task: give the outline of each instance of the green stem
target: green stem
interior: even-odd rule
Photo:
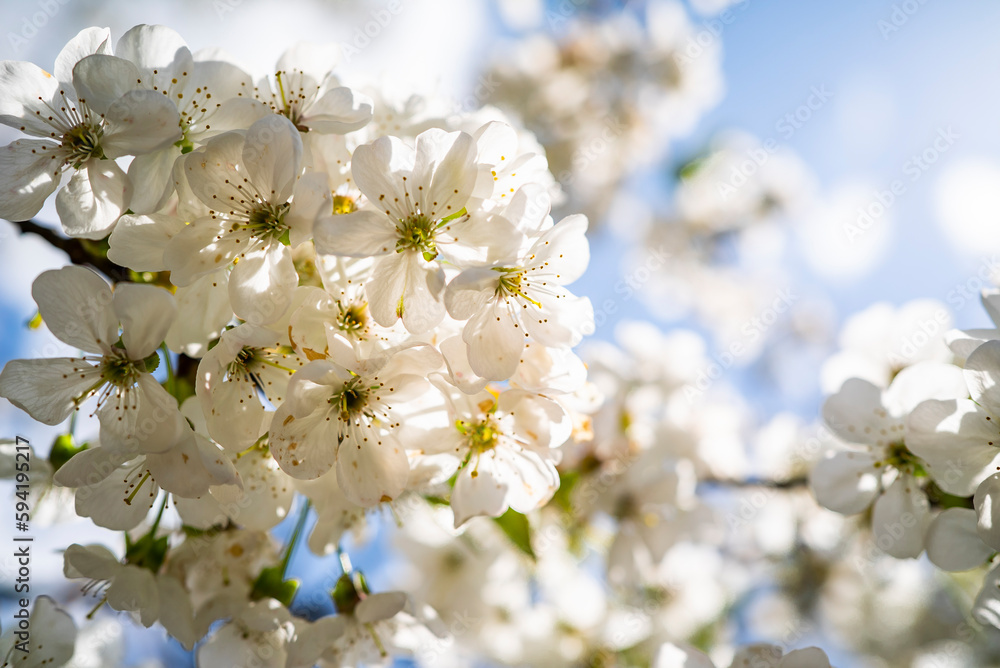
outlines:
[[[165,343],[160,346],[164,353],[167,375],[166,389],[172,396],[176,397],[176,381],[170,356],[170,352]]]
[[[284,555],[280,563],[282,578],[284,578],[295,547],[304,528],[311,507],[311,503],[307,498],[301,509],[293,532],[286,546]]]
[[[155,535],[165,510],[169,496],[165,493],[152,527],[150,531],[150,535],[155,539]]]

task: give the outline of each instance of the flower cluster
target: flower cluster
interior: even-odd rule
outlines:
[[[129,31],[113,46],[107,29],[85,29],[61,51],[52,74],[28,62],[2,63],[3,122],[29,135],[3,149],[0,216],[17,221],[34,216],[53,191],[63,231],[71,237],[107,241],[107,259],[133,273],[112,286],[91,269],[75,265],[41,273],[31,288],[42,321],[77,357],[10,361],[0,375],[0,394],[47,426],[79,414],[97,416],[100,436],[84,449],[68,440],[51,480],[76,491],[75,512],[110,530],[133,532],[122,560],[102,546],[71,545],[65,555],[65,575],[97,582],[90,587],[115,610],[135,610],[146,627],[157,621],[190,648],[219,619],[231,620],[199,648],[203,663],[242,644],[279,642],[290,666],[382,653],[415,625],[427,629],[431,618],[400,594],[372,594],[360,573],[347,568],[332,596],[340,615],[308,628],[282,608],[291,598],[268,531],[288,515],[297,492],[319,513],[310,545],[320,553],[336,548],[341,533],[364,523],[366,510],[416,492],[446,499],[459,526],[474,517],[529,512],[548,502],[560,484],[556,466],[577,414],[569,398],[585,385],[583,365],[570,350],[593,325],[591,303],[566,289],[588,266],[587,219],[578,215],[556,222],[549,215],[551,181],[544,156],[529,152],[508,123],[464,118],[419,123],[342,84],[325,53],[305,47],[288,50],[271,76],[256,81],[218,52],[192,53],[176,32],[145,24]],[[169,497],[190,539],[177,543],[158,529]],[[395,135],[382,135],[378,116],[394,118]],[[160,503],[151,527],[146,517]]]
[[[1000,545],[995,518],[1000,480],[1000,399],[995,395],[1000,376],[1000,329],[946,330],[951,320],[942,304],[919,300],[896,310],[880,304],[857,316],[845,327],[845,350],[830,360],[823,374],[832,380],[848,377],[823,405],[823,420],[837,442],[829,456],[817,463],[810,476],[816,498],[823,506],[847,516],[865,512],[874,553],[913,559],[924,553],[937,568],[951,572],[975,569],[993,560]],[[1000,601],[995,584],[999,567],[993,566],[973,607],[973,616],[981,623],[1000,627]],[[995,322],[1000,322],[1000,290],[988,289],[982,292],[983,305]]]

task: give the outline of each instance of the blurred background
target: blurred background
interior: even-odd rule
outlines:
[[[667,2],[580,0],[283,0],[148,1],[2,0],[0,6],[0,59],[28,60],[48,68],[64,43],[86,26],[109,26],[114,40],[136,23],[164,23],[183,35],[192,49],[222,47],[258,77],[270,73],[283,50],[297,41],[348,45],[338,70],[347,86],[374,80],[405,98],[421,93],[442,117],[495,104],[536,134],[565,193],[555,215],[584,211],[591,218],[591,267],[573,290],[592,299],[597,316],[592,341],[622,344],[622,324],[643,319],[663,333],[694,332],[699,362],[684,372],[693,394],[708,393],[737,416],[719,451],[740,451],[742,476],[759,476],[786,451],[768,449],[783,429],[804,430],[814,422],[824,392],[834,391],[848,372],[867,373],[862,362],[823,367],[826,359],[844,351],[910,357],[903,332],[896,351],[863,351],[843,326],[854,313],[868,309],[867,332],[906,305],[912,324],[937,337],[947,328],[988,326],[977,293],[1000,275],[1000,6],[987,0],[845,0],[821,3],[706,0]],[[792,645],[820,643],[841,666],[981,665],[894,654],[944,608],[953,582],[917,598],[906,594],[929,578],[925,562],[903,566],[881,602],[842,582],[820,605],[803,606],[797,595],[821,595],[818,582],[800,583],[795,596],[771,596],[788,585],[779,578],[717,613],[733,622],[738,640],[778,640],[788,619],[821,610]],[[54,356],[64,347],[45,332],[26,328],[35,311],[29,287],[40,271],[66,264],[62,253],[0,221],[0,363],[19,357]],[[173,667],[189,661],[175,644],[162,642],[162,632],[118,628],[110,617],[96,637],[120,648],[123,666],[154,660]],[[4,402],[0,407],[3,436],[27,436],[43,454],[55,433]],[[376,583],[392,582],[393,563],[382,556],[380,538],[356,553]],[[34,571],[54,593],[74,589],[61,578],[61,555],[38,551]],[[58,527],[59,541],[99,541],[99,530],[81,521]],[[301,552],[293,566],[308,584],[319,561]],[[831,576],[824,562],[795,571],[818,581]],[[51,200],[37,220],[54,225],[58,220]],[[0,145],[15,140],[17,132],[3,126]],[[939,625],[955,624],[955,615],[940,613]],[[911,624],[892,618],[905,609]],[[667,345],[649,334],[649,346]]]

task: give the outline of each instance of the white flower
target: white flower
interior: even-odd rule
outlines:
[[[184,286],[219,268],[234,264],[229,280],[229,294],[234,314],[254,324],[272,323],[284,314],[291,302],[291,294],[298,281],[289,245],[296,246],[309,239],[314,220],[320,211],[327,195],[324,175],[315,174],[299,179],[302,163],[302,143],[298,132],[286,118],[272,115],[254,123],[245,133],[231,132],[215,137],[183,160],[187,183],[200,203],[211,210],[211,214],[196,219],[171,239],[165,251],[164,260],[174,284]]]
[[[116,45],[115,55],[134,64],[140,73],[143,87],[158,92],[175,105],[179,113],[180,137],[174,142],[133,159],[128,171],[129,179],[133,186],[128,207],[133,211],[144,215],[160,210],[174,190],[172,172],[175,160],[215,135],[231,130],[244,128],[268,114],[268,109],[259,102],[243,96],[253,86],[250,76],[231,63],[194,57],[184,40],[174,31],[163,26],[138,25],[126,32]]]
[[[3,668],[57,668],[67,664],[73,656],[78,633],[72,617],[56,605],[50,597],[42,595],[35,599],[31,613],[27,621],[30,632],[30,640],[25,642],[14,633],[18,628],[16,620],[12,627],[15,631],[8,631],[0,644],[0,657],[4,657]]]
[[[176,579],[168,575],[158,575],[145,566],[121,562],[108,550],[102,546],[72,544],[64,552],[64,575],[70,579],[85,578],[90,580],[84,591],[103,598],[113,610],[136,612],[140,622],[147,628],[157,621],[189,650],[197,640],[190,599],[182,584]]]
[[[176,308],[173,298],[167,290],[149,285],[119,284],[114,291],[92,270],[76,266],[43,272],[33,283],[32,292],[44,321],[55,336],[64,342],[89,353],[80,358],[12,360],[0,374],[0,394],[41,422],[51,425],[59,424],[91,396],[98,395],[97,413],[101,424],[102,442],[123,444],[134,443],[140,451],[150,453],[166,451],[178,441],[186,427],[174,400],[148,372],[159,362],[155,352],[172,323]]]
[[[814,647],[791,651],[786,654],[779,646],[761,644],[748,646],[739,650],[731,663],[729,668],[831,668],[829,660],[823,651]],[[657,651],[653,668],[715,668],[715,665],[707,655],[691,647],[665,643]]]
[[[376,210],[365,209],[341,215],[326,217],[316,223],[317,252],[352,257],[378,257],[371,280],[366,285],[371,314],[378,324],[389,328],[401,317],[407,330],[413,333],[423,333],[437,325],[444,316],[444,307],[440,301],[444,285],[444,272],[434,261],[440,253],[448,254],[447,245],[456,242],[447,221],[457,217],[459,223],[476,184],[478,169],[474,139],[464,132],[449,133],[432,128],[418,135],[415,150],[396,137],[384,137],[356,149],[352,159],[352,172],[357,186]]]
[[[341,360],[351,367],[329,360],[318,360],[308,363],[291,378],[285,402],[279,407],[272,420],[269,443],[273,455],[285,472],[297,479],[315,479],[336,465],[339,485],[349,500],[366,507],[396,498],[405,487],[410,468],[404,446],[393,433],[399,423],[394,415],[401,405],[418,397],[429,387],[425,376],[440,365],[438,353],[428,346],[417,345],[362,361]]]
[[[322,650],[320,665],[339,668],[351,668],[358,665],[385,666],[392,662],[393,656],[411,655],[430,645],[439,643],[447,634],[435,611],[428,606],[416,604],[406,593],[396,591],[371,594],[361,573],[355,572],[341,576],[332,594],[338,614],[327,622],[319,623],[299,636],[298,642],[309,646],[313,653]]]
[[[274,112],[288,118],[296,128],[305,133],[310,132],[343,134],[361,129],[373,118],[373,104],[370,98],[341,85],[330,70],[336,63],[335,49],[301,44],[286,51],[279,60],[273,82],[263,79],[255,88],[255,95]]]
[[[966,361],[964,376],[968,390],[950,400],[940,397],[931,397],[913,410],[907,422],[907,437],[908,447],[927,462],[930,474],[945,492],[962,496],[972,495],[979,484],[996,471],[1000,461],[1000,392],[996,387],[1000,376],[1000,341],[990,341],[977,348]]]
[[[561,457],[557,448],[568,439],[572,423],[561,405],[543,396],[519,390],[510,390],[500,393],[485,391],[469,395],[442,387],[449,399],[449,426],[428,430],[416,443],[424,455],[448,455],[454,459],[452,465],[443,469],[445,475],[458,470],[450,501],[456,528],[477,514],[498,517],[509,508],[525,513],[544,505],[559,487],[559,476],[555,466]]]
[[[545,346],[563,348],[575,346],[592,326],[593,312],[589,299],[576,297],[562,286],[579,278],[589,262],[589,246],[585,237],[587,222],[583,216],[570,216],[537,238],[524,256],[501,261],[494,266],[466,269],[448,285],[444,300],[449,314],[459,320],[469,320],[463,331],[463,339],[468,347],[468,359],[475,374],[491,380],[506,380],[516,372],[527,337]]]
[[[131,448],[109,445],[90,448],[76,454],[60,468],[55,477],[58,484],[76,489],[76,513],[82,517],[90,517],[99,526],[115,530],[131,530],[143,520],[152,506],[161,488],[180,497],[194,498],[206,495],[211,487],[221,485],[242,486],[238,473],[217,445],[188,429],[186,434],[174,447],[163,453],[140,454]]]
[[[272,598],[251,603],[213,633],[199,647],[197,653],[197,665],[202,668],[230,665],[240,657],[253,657],[253,665],[263,668],[304,668],[300,663],[286,663],[288,658],[286,645],[291,636],[294,628],[288,611],[278,602]]]
[[[924,399],[965,396],[966,392],[961,370],[954,366],[930,362],[922,362],[903,369],[884,391],[865,380],[853,379],[846,381],[838,393],[828,398],[823,407],[824,420],[834,434],[856,448],[839,452],[817,464],[810,478],[815,495],[821,505],[844,514],[860,513],[874,502],[872,525],[877,545],[890,555],[901,558],[918,556],[924,548],[924,536],[930,520],[928,499],[915,475],[921,463],[913,454],[923,457],[927,450],[917,447],[922,443],[906,425],[908,415],[911,424]],[[953,404],[953,400],[939,403]]]
[[[218,344],[205,354],[199,365],[196,390],[207,425],[208,434],[222,446],[233,452],[240,452],[254,444],[267,429],[266,411],[257,394],[261,393],[276,406],[283,401],[290,376],[305,364],[304,360],[295,355],[281,334],[246,322],[223,333]]]
[[[0,122],[42,139],[21,139],[5,147],[0,155],[0,174],[4,183],[0,207],[0,217],[22,221],[36,214],[47,197],[58,187],[63,172],[72,168],[72,177],[56,198],[57,211],[68,235],[94,239],[104,238],[127,206],[125,174],[114,161],[118,157],[143,154],[167,146],[181,137],[177,107],[160,93],[140,88],[141,74],[133,64],[110,55],[107,31],[94,28],[81,32],[58,56],[55,76],[30,63],[15,61],[0,62]]]

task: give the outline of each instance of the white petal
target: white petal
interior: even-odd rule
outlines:
[[[508,379],[516,372],[525,344],[525,337],[523,331],[510,315],[504,304],[495,302],[482,309],[470,319],[463,330],[463,339],[468,347],[468,360],[474,372],[485,379],[499,381]]]
[[[168,69],[179,60],[183,62],[190,60],[190,53],[182,37],[172,29],[159,25],[136,25],[123,34],[114,48],[116,56],[127,59],[144,70],[161,69]]]
[[[892,381],[883,398],[885,407],[895,415],[906,415],[924,400],[933,399],[943,400],[952,399],[965,399],[970,395],[961,369],[955,365],[932,362],[919,362],[902,369]]]
[[[195,630],[193,612],[190,597],[181,582],[169,575],[162,575],[156,579],[157,583],[160,603],[159,618],[160,623],[171,636],[176,639],[190,652],[199,637]]]
[[[715,668],[709,657],[698,650],[691,647],[680,647],[672,643],[665,643],[658,648],[652,668]]]
[[[126,476],[127,471],[123,468],[118,468],[112,474],[93,485],[78,488],[75,497],[75,509],[78,516],[91,518],[95,525],[115,531],[128,531],[134,528],[146,518],[156,498],[159,487],[149,479],[145,480],[137,493],[133,496],[134,486],[142,479],[144,468],[135,474]],[[100,446],[97,450],[105,449]]]
[[[36,140],[18,140],[0,149],[0,213],[0,217],[12,221],[23,221],[31,218],[38,213],[45,201],[59,185],[62,165],[62,158],[56,155],[56,145],[48,141]]]
[[[455,527],[459,527],[472,517],[483,515],[491,517],[499,517],[509,508],[506,499],[510,481],[505,473],[496,470],[494,457],[482,456],[477,459],[475,458],[459,471],[451,496],[450,504],[454,513]]]
[[[366,197],[393,219],[405,219],[412,213],[410,205],[411,199],[406,196],[406,189],[401,177],[410,175],[414,161],[414,150],[395,137],[381,137],[374,142],[357,147],[352,157],[352,175],[357,186]]]
[[[405,593],[397,591],[369,595],[357,605],[354,615],[360,623],[367,624],[390,619],[403,610],[407,602],[407,597]]]
[[[82,30],[69,41],[58,54],[55,61],[54,73],[59,82],[71,82],[73,69],[77,62],[92,54],[111,54],[110,31],[106,28],[90,27]]]
[[[333,467],[337,459],[338,421],[320,406],[313,412],[297,417],[291,414],[293,402],[287,401],[277,409],[272,420],[269,443],[272,455],[285,473],[294,478],[302,480],[309,480],[321,476]]]
[[[106,133],[101,142],[105,155],[112,159],[126,155],[138,155],[167,148],[182,137],[179,114],[174,104],[158,91],[146,90],[134,90],[126,94],[112,104],[106,115]]]
[[[244,485],[244,495],[228,506],[236,510],[229,515],[233,521],[250,530],[268,531],[286,518],[295,494],[290,478],[283,472],[267,450],[256,449],[241,456],[236,464],[236,468]]]
[[[155,577],[150,570],[133,566],[124,566],[107,589],[107,602],[112,609],[122,611],[131,611],[139,613],[141,623],[148,628],[156,621],[160,610],[160,604],[159,593]]]
[[[229,280],[229,296],[233,311],[236,315],[250,323],[261,325],[274,322],[284,314],[291,303],[292,292],[299,282],[290,250],[279,243],[273,242],[268,245],[242,256],[231,272]]]
[[[868,453],[852,452],[838,452],[832,457],[824,459],[817,463],[810,476],[810,483],[817,500],[823,506],[840,514],[850,515],[862,512],[872,503],[879,491],[880,477],[874,465],[877,458]]]
[[[974,351],[968,358],[965,365],[965,377],[973,400],[989,412],[1000,413],[1000,388],[997,383],[1000,379],[1000,341],[988,341]]]
[[[992,548],[985,544],[980,538],[977,532],[977,519],[975,510],[964,508],[950,508],[941,512],[931,523],[926,536],[926,546],[928,557],[932,563],[943,570],[952,572],[969,570],[985,563],[993,552]]]
[[[120,466],[132,458],[134,454],[125,453],[110,447],[91,447],[76,454],[60,467],[54,476],[54,480],[61,486],[78,487],[89,485],[94,485],[106,478]]]
[[[119,283],[114,290],[114,309],[122,325],[122,339],[130,359],[137,361],[142,360],[154,353],[162,342],[177,313],[176,303],[170,292],[163,288],[152,285],[125,283]]]
[[[345,87],[335,87],[321,91],[319,97],[308,106],[302,119],[303,124],[317,132],[343,134],[361,129],[373,118],[373,103],[369,97]]]
[[[411,188],[420,186],[424,189],[409,194],[419,202],[422,213],[436,220],[456,213],[464,207],[475,185],[477,171],[475,167],[476,147],[472,136],[463,132],[446,132],[436,127],[417,135]]]
[[[458,320],[465,320],[482,311],[496,291],[502,274],[487,267],[478,267],[463,271],[448,284],[445,294],[444,299],[449,315]]]
[[[823,421],[837,436],[847,442],[874,445],[880,441],[887,442],[882,431],[888,431],[897,424],[896,420],[886,414],[882,407],[882,390],[868,381],[853,378],[846,381],[837,393],[827,398],[822,409]]]
[[[409,462],[403,447],[391,434],[379,434],[377,429],[362,427],[349,430],[337,451],[337,477],[344,495],[353,502],[364,507],[368,507],[397,498],[405,488],[409,472]]]
[[[317,253],[353,257],[367,257],[386,254],[394,251],[398,237],[398,230],[387,217],[380,213],[365,210],[350,213],[320,218],[315,224],[315,239]]]
[[[586,235],[588,224],[586,217],[578,214],[567,217],[555,225],[534,244],[530,252],[533,257],[527,264],[531,266],[544,266],[546,273],[552,273],[559,284],[564,285],[571,283],[579,278],[587,268],[590,256],[589,245]]]
[[[230,264],[235,256],[246,248],[245,239],[236,235],[226,234],[230,224],[226,220],[219,218],[202,217],[192,222],[177,233],[169,242],[164,251],[163,262],[171,273],[171,282],[178,286],[187,286],[199,277],[220,269]]]
[[[924,459],[936,483],[946,492],[961,496],[971,496],[980,482],[997,470],[996,466],[1000,461],[1000,429],[993,418],[969,400],[951,400],[947,401],[929,400],[918,405],[909,416],[906,423],[905,443],[910,451]]]
[[[985,543],[996,549],[1000,549],[1000,473],[995,473],[984,480],[977,489],[974,496],[974,505],[978,520],[978,534]]]
[[[36,136],[49,137],[54,127],[46,122],[47,114],[43,116],[34,112],[48,112],[45,103],[56,97],[59,86],[58,80],[33,63],[21,61],[0,60],[0,123]]]
[[[425,262],[417,252],[408,251],[401,253],[393,253],[378,260],[371,278],[366,284],[370,312],[377,323],[385,327],[390,327],[401,317],[408,332],[414,334],[426,332],[440,323],[446,313],[441,298],[444,286],[443,272],[438,266]]]
[[[972,615],[975,620],[982,624],[1000,628],[1000,564],[996,564],[985,576],[982,588],[975,601],[972,611]]]
[[[129,92],[135,89],[140,79],[140,72],[134,64],[124,59],[110,55],[94,54],[81,59],[73,68],[73,84],[80,100],[85,103],[94,111],[102,115],[106,114],[113,103]]]
[[[49,359],[10,360],[0,374],[0,396],[5,398],[43,424],[56,425],[64,421],[77,405],[74,400],[81,398],[86,392],[102,381],[99,369],[78,358],[55,358]]]
[[[224,328],[232,319],[234,315],[229,301],[228,287],[229,275],[224,269],[200,277],[188,286],[178,288],[175,295],[179,315],[167,333],[165,341],[171,350],[196,358],[204,357],[210,341],[220,336]]]
[[[89,353],[101,353],[118,340],[118,319],[112,307],[113,298],[111,289],[99,275],[87,268],[76,266],[67,266],[60,269],[46,271],[39,275],[32,284],[32,296],[39,306],[39,312],[50,331],[63,342]]]
[[[19,668],[46,668],[65,665],[74,654],[77,635],[77,629],[70,615],[58,607],[50,597],[43,595],[36,597],[30,617],[30,626],[33,631],[33,636],[29,644],[28,654],[18,654],[10,665]]]
[[[167,269],[164,259],[164,249],[170,240],[186,227],[184,220],[174,215],[154,214],[147,215],[134,215],[128,214],[121,216],[109,239],[108,258],[117,264],[138,271],[163,271]]]
[[[926,495],[913,478],[907,475],[901,475],[875,502],[872,515],[872,526],[876,544],[885,552],[897,558],[917,558],[924,549],[924,538],[930,521],[928,501]]]
[[[120,397],[113,395],[105,399],[97,414],[101,424],[101,438],[109,440],[109,444],[125,449],[134,448],[143,453],[161,453],[173,448],[185,434],[188,425],[180,413],[175,399],[149,373],[142,373],[136,384]]]
[[[830,668],[830,663],[825,653],[819,649],[814,647],[810,647],[791,651],[783,657],[778,668]]]
[[[154,214],[165,206],[170,196],[174,192],[173,171],[175,163],[182,155],[180,147],[169,146],[162,149],[138,156],[131,161],[128,170],[129,183],[134,187],[130,190],[129,209],[138,214]]]
[[[125,209],[125,191],[127,180],[125,173],[112,160],[90,160],[73,173],[69,181],[56,195],[56,207],[60,220],[67,235],[89,239],[102,239],[110,233],[112,227]]]
[[[285,116],[272,114],[252,124],[247,132],[242,155],[242,160],[252,183],[268,202],[276,204],[284,203],[291,197],[295,182],[301,171],[303,146],[298,130]]]
[[[122,567],[117,557],[102,545],[87,545],[71,544],[64,552],[64,574],[67,578],[74,579],[83,578],[105,580],[109,580],[115,577]]]

